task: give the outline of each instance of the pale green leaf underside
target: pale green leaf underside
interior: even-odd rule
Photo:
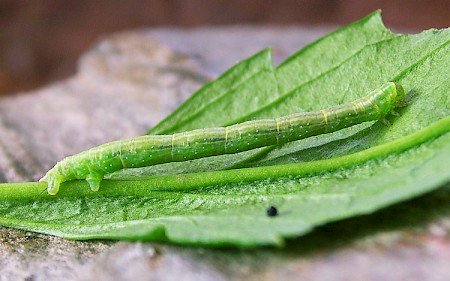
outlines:
[[[285,238],[305,234],[320,224],[371,212],[400,201],[414,197],[439,187],[450,180],[448,161],[450,157],[450,85],[448,71],[450,64],[450,30],[430,30],[417,35],[394,35],[384,28],[377,12],[356,23],[337,31],[310,45],[276,68],[271,68],[270,51],[266,50],[241,63],[218,79],[201,89],[177,111],[158,125],[150,133],[170,133],[190,129],[224,125],[250,119],[280,116],[295,112],[320,109],[361,97],[387,81],[394,80],[400,82],[407,92],[407,106],[399,110],[403,116],[391,119],[393,125],[389,127],[371,122],[333,133],[291,143],[281,148],[265,148],[240,154],[206,158],[186,163],[165,164],[149,169],[130,170],[112,175],[113,180],[106,180],[98,193],[91,193],[84,182],[68,182],[57,196],[38,195],[45,186],[35,183],[7,184],[0,187],[0,224],[78,239],[98,238],[160,240],[186,244],[247,247],[269,244],[282,244]],[[279,216],[266,217],[266,208],[271,205],[278,206]],[[249,168],[222,171],[237,166]],[[138,179],[122,180],[138,174]],[[202,172],[198,174],[174,175],[191,172]]]

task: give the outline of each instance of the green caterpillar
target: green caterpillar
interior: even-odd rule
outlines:
[[[56,164],[40,181],[48,183],[47,192],[52,195],[57,193],[62,182],[78,179],[86,179],[92,191],[97,191],[104,175],[125,168],[135,168],[170,162],[185,161],[210,156],[235,153],[270,145],[278,145],[316,135],[332,132],[367,121],[378,120],[383,120],[387,114],[392,113],[394,108],[402,104],[405,95],[402,86],[393,82],[388,82],[365,97],[356,100],[350,103],[341,105],[318,111],[299,113],[273,119],[268,119],[249,121],[225,127],[200,129],[169,135],[150,135],[110,142],[66,158]]]

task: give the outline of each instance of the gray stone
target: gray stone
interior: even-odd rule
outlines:
[[[165,244],[104,241],[71,241],[40,234],[0,227],[0,280],[259,280],[450,280],[450,207],[447,207],[450,197],[450,188],[445,187],[424,197],[391,207],[374,214],[327,225],[306,236],[290,240],[284,249],[265,248],[252,250],[214,249],[174,246]],[[215,77],[236,62],[268,46],[274,47],[275,62],[281,61],[304,45],[328,32],[330,28],[264,27],[237,26],[224,28],[178,29],[159,29],[118,34],[101,41],[81,58],[77,75],[68,79],[36,91],[2,99],[0,103],[0,181],[7,182],[38,180],[55,160],[108,141],[141,135],[184,101],[188,96],[205,82]]]

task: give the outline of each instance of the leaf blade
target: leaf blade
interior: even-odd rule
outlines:
[[[343,63],[301,86],[301,99],[293,99],[283,107],[280,103],[267,107],[267,115],[294,111],[300,104],[303,109],[318,108],[345,100],[351,100],[390,78],[397,79],[408,91],[408,103],[391,127],[370,123],[332,135],[325,135],[305,140],[271,152],[261,161],[255,160],[245,169],[176,175],[178,169],[170,164],[164,167],[170,175],[149,177],[138,180],[105,180],[99,192],[91,192],[83,181],[65,183],[57,197],[38,195],[44,186],[37,183],[0,185],[0,224],[75,239],[93,239],[97,238],[164,241],[189,245],[252,247],[267,245],[282,246],[286,238],[306,234],[319,225],[345,218],[371,213],[385,207],[420,195],[435,189],[450,181],[447,162],[450,156],[450,83],[447,75],[450,64],[450,30],[437,31],[433,30],[417,35],[401,35],[367,45]],[[271,205],[278,207],[279,215],[275,217],[266,217],[266,208]],[[214,163],[218,158],[200,159],[202,165]],[[234,155],[237,161],[249,159],[251,153],[244,156]],[[323,101],[317,92],[329,94]],[[295,90],[297,81],[290,84]],[[252,80],[248,78],[240,87]]]

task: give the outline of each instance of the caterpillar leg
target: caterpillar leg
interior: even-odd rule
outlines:
[[[55,195],[58,193],[60,184],[61,184],[61,180],[58,179],[58,177],[50,175],[47,175],[45,176],[38,181],[41,182],[47,182],[48,186],[47,187],[47,191],[49,195]]]
[[[391,110],[390,114],[396,117],[400,117],[401,115],[401,114],[393,110]]]
[[[91,172],[86,178],[86,182],[87,181],[89,185],[91,190],[94,191],[94,192],[99,190],[100,184],[103,178],[103,175],[98,173]]]
[[[383,119],[381,120],[383,124],[387,126],[391,126],[392,124],[389,120],[385,119]]]
[[[396,107],[406,107],[407,106],[407,102],[404,100],[399,101],[396,105]]]

